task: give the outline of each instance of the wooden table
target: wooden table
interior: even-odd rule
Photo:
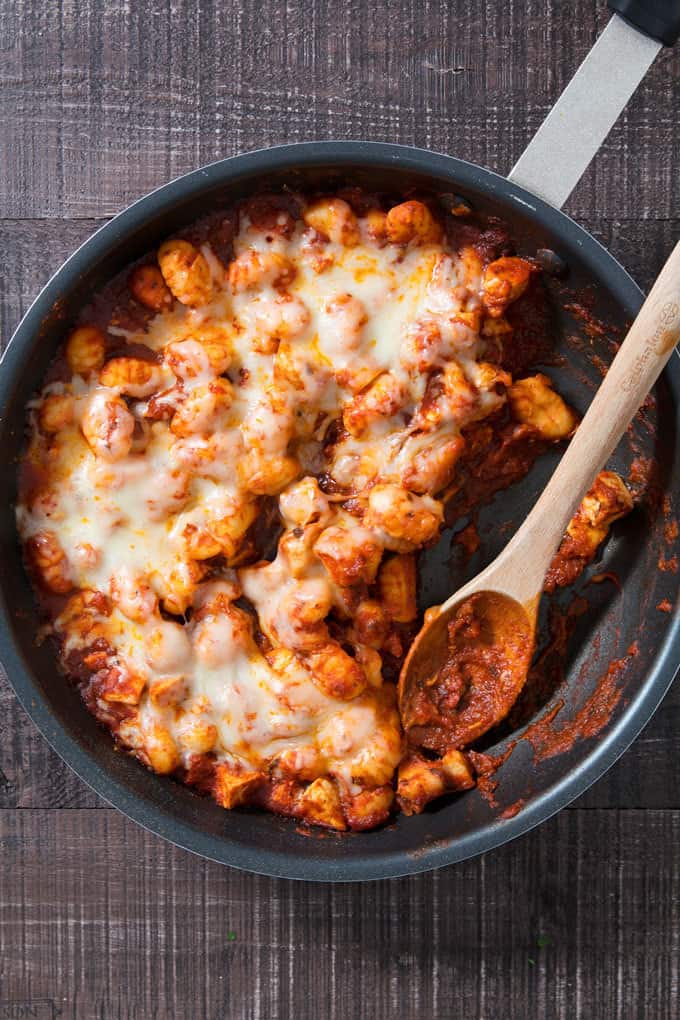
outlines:
[[[426,1020],[430,1018],[670,1018],[678,1017],[680,789],[680,689],[676,687],[633,748],[594,788],[542,828],[481,859],[411,879],[348,886],[308,885],[256,877],[202,861],[146,833],[103,804],[49,751],[3,680],[0,690],[0,1017],[171,1018]],[[37,291],[63,259],[107,217],[157,185],[201,164],[250,148],[318,138],[373,138],[421,145],[507,172],[608,18],[602,2],[538,0],[259,0],[147,0],[143,2],[0,0],[0,252],[0,319],[5,340]],[[680,49],[663,53],[569,203],[568,211],[608,246],[643,286],[648,284],[680,234]]]

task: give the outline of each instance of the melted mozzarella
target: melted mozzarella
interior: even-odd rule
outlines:
[[[387,783],[400,757],[400,735],[397,720],[382,692],[370,688],[347,704],[324,694],[300,659],[293,657],[284,670],[276,671],[258,649],[245,623],[229,613],[200,615],[184,625],[163,620],[153,596],[163,599],[179,578],[189,590],[188,606],[198,606],[202,590],[193,576],[186,535],[203,530],[215,536],[253,505],[238,469],[245,455],[256,452],[264,461],[293,451],[306,469],[326,470],[349,492],[398,478],[439,433],[415,433],[409,423],[425,394],[429,373],[414,370],[411,356],[424,329],[438,340],[431,356],[435,371],[454,358],[474,385],[484,342],[458,315],[479,305],[481,266],[471,254],[458,259],[438,245],[405,248],[371,241],[362,222],[360,244],[351,248],[325,242],[322,266],[310,254],[310,231],[299,221],[290,239],[256,230],[245,217],[234,241],[235,254],[274,253],[290,261],[296,274],[283,289],[268,282],[231,294],[223,267],[208,245],[202,247],[216,288],[213,301],[200,309],[179,305],[152,318],[142,333],[111,330],[158,353],[169,409],[208,388],[215,375],[202,343],[208,331],[229,339],[234,397],[217,432],[176,436],[165,419],[152,423],[145,449],[109,462],[95,455],[78,427],[84,404],[98,389],[98,381],[74,377],[69,384],[46,387],[33,410],[51,393],[72,393],[77,403],[73,424],[47,443],[34,422],[29,456],[47,475],[47,491],[19,504],[17,518],[23,541],[48,530],[57,537],[76,587],[104,592],[115,600],[112,614],[97,617],[98,634],[104,635],[119,670],[146,680],[137,710],[117,728],[122,741],[142,752],[151,746],[155,726],[169,732],[186,764],[197,745],[196,727],[202,728],[201,748],[263,769],[289,751],[301,762],[320,754],[328,771],[354,790],[356,775]],[[306,528],[296,569],[280,551],[269,585],[264,574],[244,584],[259,612],[262,629],[282,647],[295,648],[300,635],[285,606],[328,600],[343,605],[342,594],[330,584]],[[327,425],[382,371],[400,378],[405,401],[394,413],[376,417],[361,436],[344,438],[326,457],[320,442]],[[87,646],[92,639],[78,620],[56,622],[66,651]],[[472,416],[481,417],[499,405],[498,394],[478,389]],[[343,528],[365,531],[351,516],[330,508],[323,496],[323,515]],[[132,411],[141,422],[154,399],[132,402]],[[446,436],[457,435],[459,426],[446,422]],[[145,585],[151,590],[151,608],[144,602]]]

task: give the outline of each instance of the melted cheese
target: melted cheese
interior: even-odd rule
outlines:
[[[108,662],[126,676],[144,679],[137,706],[124,722],[115,724],[120,739],[154,764],[159,733],[167,733],[186,766],[198,747],[222,761],[236,761],[263,770],[284,759],[308,771],[310,761],[352,790],[388,782],[402,751],[392,695],[370,686],[346,703],[323,691],[305,662],[315,605],[345,611],[347,594],[313,552],[315,540],[326,525],[336,525],[357,545],[372,541],[396,550],[405,544],[389,537],[380,521],[358,520],[318,496],[315,521],[299,526],[306,512],[292,511],[291,482],[282,493],[288,524],[274,565],[244,571],[244,587],[272,644],[294,651],[284,668],[271,666],[254,642],[248,620],[231,605],[239,590],[232,574],[219,611],[197,613],[185,624],[162,619],[159,606],[181,596],[189,609],[205,605],[215,582],[200,584],[201,559],[191,541],[219,542],[227,558],[236,554],[259,504],[241,468],[253,454],[267,471],[276,457],[298,456],[301,476],[310,469],[331,474],[337,485],[359,496],[377,482],[402,484],[415,463],[426,473],[433,445],[457,437],[463,425],[494,410],[502,400],[495,387],[483,388],[478,365],[485,343],[462,314],[480,308],[481,266],[473,252],[453,256],[443,245],[403,246],[375,242],[361,219],[361,243],[349,248],[322,239],[298,220],[290,239],[257,229],[244,216],[233,246],[237,257],[278,255],[290,261],[295,276],[283,287],[263,277],[261,284],[231,291],[222,265],[208,244],[201,249],[213,279],[214,295],[209,304],[192,309],[176,302],[140,332],[114,331],[155,351],[161,363],[163,387],[150,398],[127,400],[133,418],[147,433],[126,455],[106,461],[84,438],[81,426],[87,406],[105,417],[108,390],[94,377],[46,388],[32,407],[31,459],[47,476],[43,490],[17,507],[18,526],[24,541],[49,531],[57,538],[74,588],[103,592],[113,601],[113,612],[97,615],[97,630],[111,650]],[[211,413],[211,427],[176,436],[165,414],[155,421],[154,402],[173,412],[189,399],[204,400],[216,375],[206,352],[206,336],[228,343],[233,399],[229,407]],[[401,399],[390,413],[368,413],[366,427],[324,451],[321,441],[328,424],[359,399],[382,372],[394,375]],[[472,396],[455,415],[448,410],[428,429],[414,426],[431,378],[452,362],[458,363]],[[73,422],[46,440],[37,425],[41,404],[54,391],[74,396]],[[81,619],[66,615],[54,622],[66,652],[91,646],[92,635]]]

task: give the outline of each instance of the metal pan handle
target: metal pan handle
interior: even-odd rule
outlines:
[[[558,208],[562,206],[578,182],[663,45],[672,45],[680,35],[680,0],[610,0],[609,7],[621,13],[614,15],[510,173],[508,178]]]

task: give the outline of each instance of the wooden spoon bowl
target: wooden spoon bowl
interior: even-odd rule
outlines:
[[[470,744],[504,717],[516,699],[524,684],[531,657],[534,640],[535,615],[515,600],[498,591],[478,591],[428,621],[427,640],[414,642],[406,662],[409,683],[401,704],[403,726],[412,742],[439,753]],[[433,662],[442,664],[433,672]]]

